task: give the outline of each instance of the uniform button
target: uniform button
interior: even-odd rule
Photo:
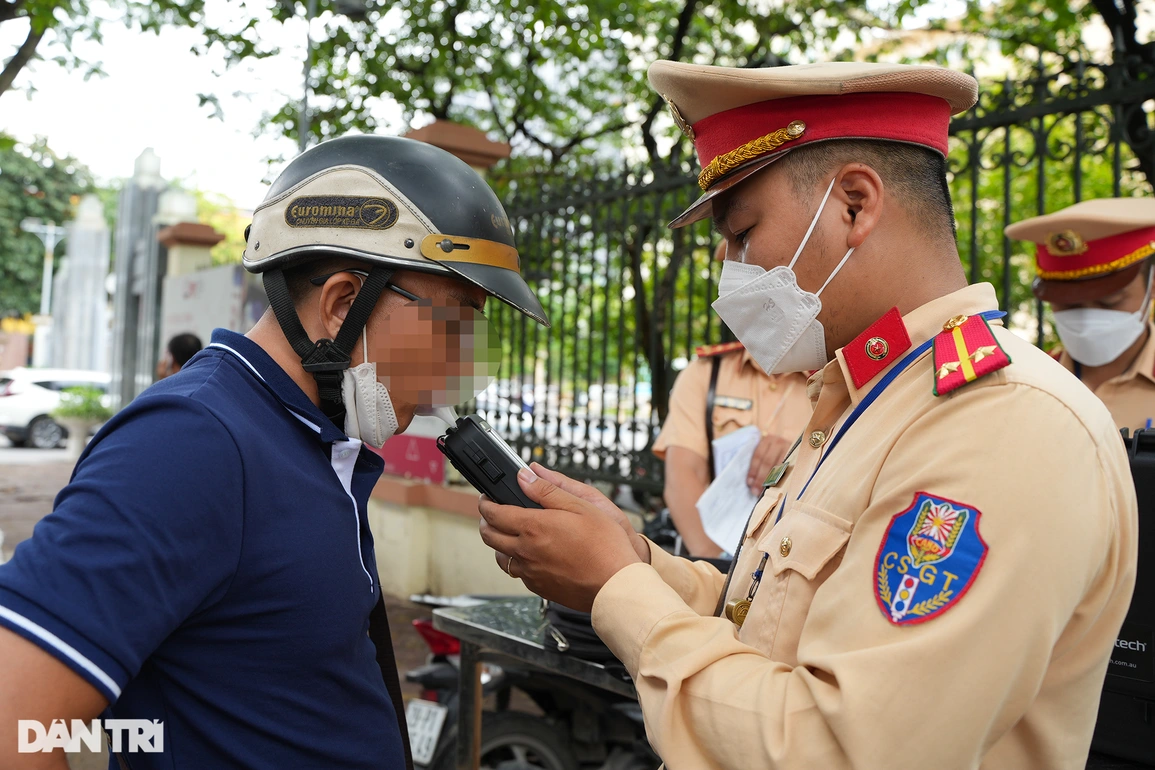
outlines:
[[[810,434],[809,441],[809,445],[813,448],[818,449],[826,442],[827,436],[823,431],[815,431]]]
[[[792,548],[792,541],[790,537],[784,537],[781,541],[779,550],[781,555],[785,557],[789,556]]]

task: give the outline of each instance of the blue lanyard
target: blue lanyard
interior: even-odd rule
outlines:
[[[832,453],[841,439],[862,414],[897,377],[917,359],[925,353],[933,344],[935,337],[932,337],[913,350],[879,381],[855,408],[849,416],[830,444],[826,451],[820,459],[811,475],[795,499],[799,500],[806,490],[821,466]],[[977,315],[987,320],[991,320],[1005,316],[1005,312],[996,310],[983,312]]]

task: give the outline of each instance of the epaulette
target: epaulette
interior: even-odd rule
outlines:
[[[1048,353],[1052,359],[1056,361],[1060,361],[1062,356],[1062,346],[1054,346]]]
[[[980,316],[959,315],[950,319],[944,324],[942,332],[935,337],[933,345],[934,380],[934,395],[939,396],[949,393],[966,384],[1009,365],[1012,361],[999,344],[986,320]]]
[[[698,347],[695,352],[698,357],[707,357],[720,355],[732,352],[744,350],[743,344],[739,341],[717,344]]]

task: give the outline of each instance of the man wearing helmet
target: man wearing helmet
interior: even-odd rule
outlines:
[[[63,754],[19,753],[18,720],[133,719],[163,722],[160,752],[120,754],[132,767],[292,767],[403,768],[410,761],[365,505],[384,464],[369,450],[408,426],[415,413],[462,402],[486,382],[493,351],[485,342],[483,305],[491,294],[546,324],[542,308],[523,280],[508,221],[495,195],[467,165],[437,148],[407,139],[361,136],[328,141],[295,159],[274,183],[246,235],[245,268],[263,274],[272,309],[245,336],[217,329],[208,347],[181,372],[155,385],[117,414],[92,441],[55,506],[0,574],[0,767],[68,767]]]

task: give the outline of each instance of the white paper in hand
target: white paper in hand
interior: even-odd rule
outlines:
[[[724,470],[736,454],[747,449],[748,445],[753,441],[755,447],[761,436],[758,426],[750,425],[732,432],[713,441],[714,471],[715,478],[721,475]],[[752,457],[753,450],[751,447],[750,452]]]
[[[746,481],[753,454],[761,438],[761,433],[757,427],[749,426],[715,441],[714,448],[716,461],[724,453],[726,463],[696,504],[707,536],[725,551],[732,553],[744,535],[743,528],[759,498],[750,493]]]

